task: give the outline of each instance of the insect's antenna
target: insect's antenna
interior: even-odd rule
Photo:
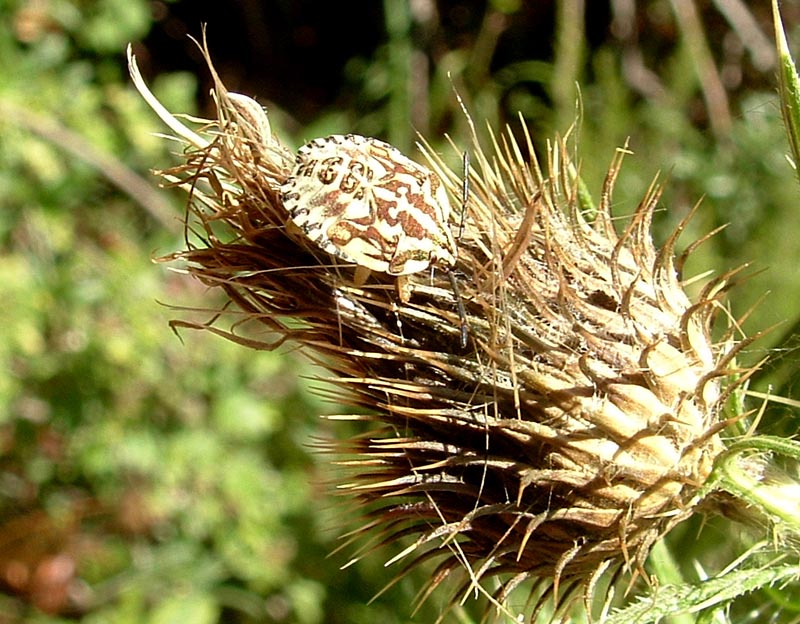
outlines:
[[[456,302],[458,312],[460,321],[460,346],[462,350],[466,348],[468,344],[469,331],[467,323],[466,314],[462,299],[460,294],[455,276],[452,270],[448,270],[447,272]]]

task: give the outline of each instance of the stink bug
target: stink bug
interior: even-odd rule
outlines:
[[[350,134],[314,139],[299,149],[293,173],[280,188],[282,200],[292,222],[325,251],[357,266],[356,281],[363,282],[370,271],[382,272],[399,278],[435,267],[446,270],[455,289],[452,270],[456,262],[457,248],[449,224],[451,208],[445,188],[436,174],[410,159],[388,143],[372,138]],[[462,324],[462,345],[466,346],[466,322],[462,304],[456,292]],[[402,299],[406,298],[400,279],[398,291]]]

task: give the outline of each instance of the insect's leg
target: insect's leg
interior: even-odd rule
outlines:
[[[369,268],[359,265],[355,269],[353,280],[354,284],[359,287],[364,285],[369,277],[371,271]]]
[[[398,297],[402,304],[406,304],[410,300],[411,294],[411,285],[407,275],[398,275],[395,284]]]
[[[455,298],[460,321],[460,345],[461,349],[465,349],[468,344],[469,330],[467,322],[465,309],[460,294],[455,276],[452,271],[447,271],[453,293]]]

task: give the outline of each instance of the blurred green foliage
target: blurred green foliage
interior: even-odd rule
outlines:
[[[297,372],[308,369],[295,358],[266,352],[255,357],[220,339],[195,334],[185,345],[170,332],[168,322],[176,313],[158,302],[214,306],[214,298],[189,280],[152,263],[152,257],[181,247],[181,201],[177,195],[150,196],[153,181],[130,173],[173,161],[150,111],[129,85],[122,57],[126,42],[143,38],[151,24],[147,2],[110,0],[103,2],[3,3],[0,13],[12,17],[0,34],[0,236],[2,241],[0,351],[0,573],[8,593],[0,596],[0,622],[59,621],[58,614],[81,616],[85,622],[142,622],[291,621],[310,624],[322,621],[327,577],[336,574],[337,562],[323,563],[336,535],[326,528],[327,516],[308,513],[324,497],[309,448],[323,405],[298,380]],[[176,74],[160,77],[153,88],[175,110],[193,112],[197,90],[192,76]],[[119,192],[115,166],[127,168],[128,197]],[[362,602],[381,587],[365,587]]]
[[[173,317],[209,318],[217,295],[150,259],[182,247],[183,195],[154,191],[146,169],[174,163],[170,143],[152,134],[164,130],[129,85],[122,55],[127,42],[142,40],[153,27],[152,5],[144,0],[0,0],[0,365],[0,582],[0,622],[58,622],[69,616],[88,623],[255,622],[356,623],[407,622],[421,577],[407,577],[368,605],[395,573],[378,553],[341,572],[349,552],[329,556],[342,532],[342,515],[328,490],[332,459],[312,451],[316,438],[344,434],[316,417],[339,408],[317,397],[300,377],[316,372],[294,353],[254,353],[201,332],[174,337],[167,323]],[[793,264],[800,255],[800,213],[770,67],[727,91],[727,118],[712,120],[704,106],[697,40],[685,35],[631,49],[612,37],[589,44],[576,2],[557,2],[552,57],[498,60],[503,34],[512,31],[526,3],[504,0],[481,5],[471,34],[444,46],[436,14],[423,26],[408,0],[383,0],[385,41],[368,56],[353,56],[341,70],[346,106],[331,104],[302,126],[284,109],[269,110],[280,134],[290,144],[337,131],[380,136],[410,152],[418,130],[445,152],[444,132],[465,144],[467,127],[453,100],[457,88],[485,136],[485,119],[496,133],[522,115],[540,146],[573,123],[580,102],[580,123],[574,130],[582,175],[596,197],[614,150],[629,138],[631,150],[614,197],[620,216],[630,213],[659,169],[668,181],[656,236],[662,238],[701,196],[705,202],[683,238],[685,243],[726,222],[731,225],[696,251],[688,272],[723,271],[752,260],[757,273],[737,290],[731,306],[740,315],[769,290],[768,303],[758,306],[746,326],[750,333],[784,322],[745,357],[760,360],[769,346],[782,351],[760,382],[790,394],[796,369],[793,324],[800,319],[800,273]],[[194,113],[201,94],[194,74],[172,71],[152,80],[153,91],[171,111]],[[720,551],[723,539],[696,540],[691,526],[675,533],[689,560]],[[632,84],[627,65],[638,52],[652,68],[651,90]],[[674,20],[667,2],[648,4],[650,20]],[[432,598],[418,613],[415,621],[433,621],[441,606]],[[718,19],[705,33],[712,44],[731,34]],[[198,307],[199,312],[176,311],[163,304]],[[772,415],[788,430],[786,414]],[[472,621],[459,608],[452,617]],[[213,56],[215,26],[209,26]]]

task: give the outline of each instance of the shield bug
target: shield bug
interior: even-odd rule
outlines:
[[[323,250],[356,266],[356,282],[364,282],[370,270],[399,277],[398,290],[402,299],[406,299],[402,285],[405,276],[436,267],[446,270],[455,289],[455,281],[451,272],[456,262],[457,248],[449,224],[451,208],[445,188],[435,173],[410,159],[388,143],[372,138],[350,134],[314,139],[298,149],[294,170],[280,189],[282,200],[292,222]],[[462,324],[462,343],[467,343],[463,306],[456,292]]]

